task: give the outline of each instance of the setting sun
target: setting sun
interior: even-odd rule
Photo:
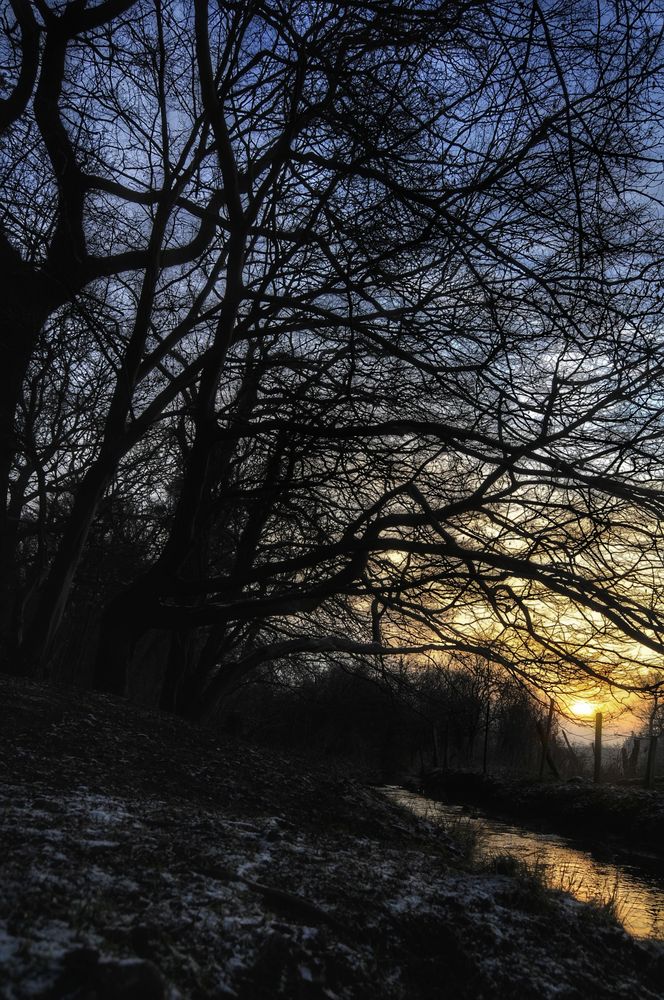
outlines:
[[[571,703],[570,707],[570,711],[573,715],[581,717],[589,717],[593,715],[597,709],[597,706],[593,702],[583,699],[578,699]]]

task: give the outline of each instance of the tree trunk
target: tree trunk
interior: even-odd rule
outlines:
[[[86,475],[78,492],[61,541],[38,600],[29,635],[24,645],[24,659],[32,673],[39,674],[44,671],[56,632],[62,620],[80,558],[97,511],[100,500],[115,468],[114,460],[109,456],[108,461],[98,460]]]
[[[185,683],[191,672],[191,662],[194,652],[192,647],[195,639],[191,634],[184,630],[178,630],[171,633],[169,648],[159,699],[159,705],[161,709],[168,712],[182,715],[186,714],[185,708],[187,683]]]
[[[226,292],[217,327],[213,352],[201,375],[195,410],[195,437],[187,458],[181,489],[167,538],[158,559],[141,578],[129,587],[121,599],[124,605],[138,598],[137,607],[145,609],[157,595],[167,593],[169,585],[197,549],[206,530],[202,515],[218,445],[215,403],[219,379],[232,338],[241,295],[244,235],[244,230],[233,238],[229,256]],[[95,673],[95,686],[112,691],[116,684],[125,690],[131,656],[126,647],[118,651],[122,661],[114,665],[110,660],[102,634],[99,653],[100,661]],[[129,613],[135,617],[131,632],[135,637],[151,626],[145,621],[139,623],[136,619],[136,606]]]
[[[94,672],[93,685],[96,690],[123,697],[127,694],[127,684],[138,639],[149,627],[146,621],[145,608],[138,593],[132,588],[128,588],[109,602],[103,612],[100,625],[98,646]]]
[[[5,669],[18,670],[16,658],[18,638],[13,632],[13,624],[16,620],[16,602],[19,591],[19,570],[17,558],[17,546],[19,538],[19,522],[10,509],[10,482],[20,444],[17,432],[17,412],[28,368],[36,347],[41,330],[48,316],[65,298],[62,294],[59,300],[46,280],[40,280],[30,269],[14,266],[9,268],[0,308],[0,446],[0,647]]]

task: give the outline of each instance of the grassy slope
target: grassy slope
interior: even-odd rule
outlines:
[[[465,869],[455,844],[340,773],[249,746],[221,742],[217,734],[99,697],[64,693],[0,678],[0,824],[3,885],[0,895],[0,996],[144,1000],[163,997],[320,998],[514,998],[664,997],[664,959],[661,950],[637,944],[590,909],[505,876],[488,877]]]

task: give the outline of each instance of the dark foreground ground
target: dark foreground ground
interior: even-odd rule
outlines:
[[[0,997],[10,999],[27,997],[114,1000],[236,997],[254,1000],[471,998],[664,999],[664,952],[661,945],[635,943],[599,910],[550,893],[530,880],[475,871],[449,836],[399,811],[378,794],[325,767],[221,740],[217,734],[99,697],[75,695],[0,678],[0,814],[2,881],[0,888]]]

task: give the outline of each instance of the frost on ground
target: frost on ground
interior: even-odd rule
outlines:
[[[237,997],[247,1000],[337,998],[563,998],[664,997],[664,957],[656,947],[636,943],[585,906],[531,888],[522,880],[465,871],[458,848],[446,837],[340,773],[250,746],[220,742],[217,734],[97,697],[60,692],[1,679],[0,684],[0,815],[2,874],[0,901],[0,996],[90,1000]]]

